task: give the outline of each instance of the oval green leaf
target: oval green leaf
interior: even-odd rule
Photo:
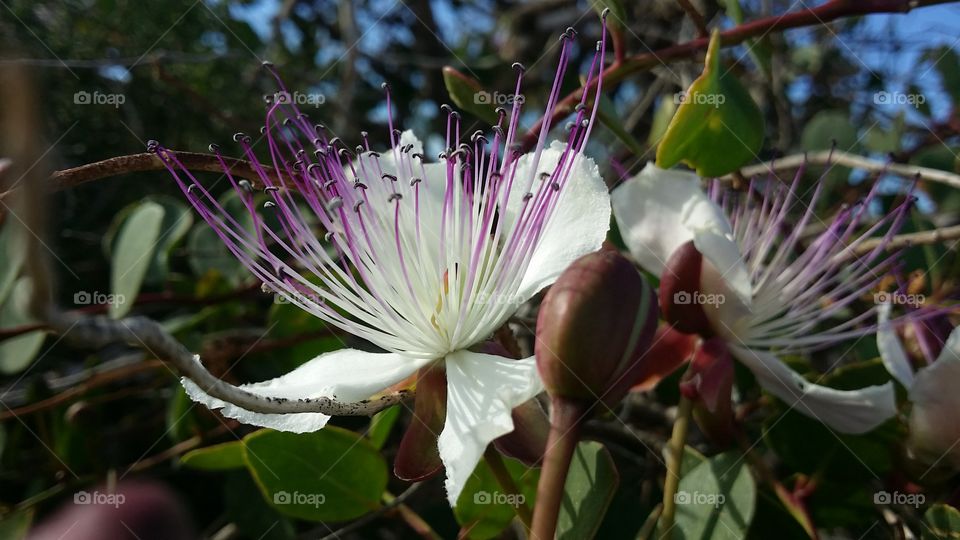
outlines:
[[[244,460],[267,502],[283,514],[311,521],[342,521],[356,518],[379,508],[386,488],[388,471],[385,460],[374,446],[354,432],[329,426],[317,432],[300,434],[263,430],[247,436],[243,440]]]
[[[706,57],[704,71],[683,94],[678,95],[680,104],[657,149],[656,164],[665,169],[682,162],[695,169],[700,176],[707,177],[722,176],[755,159],[761,148],[764,134],[764,124],[762,114],[748,92],[730,71],[722,67],[720,60],[720,42],[719,33],[715,31],[711,39]]]
[[[120,228],[112,255],[111,278],[111,289],[113,300],[109,306],[109,315],[114,318],[124,317],[133,306],[133,302],[140,289],[156,249],[165,212],[163,206],[154,202],[144,202],[132,212]]]
[[[619,475],[609,452],[602,444],[595,442],[581,442],[575,451],[565,484],[565,492],[557,524],[557,538],[571,540],[593,538],[600,526],[619,484]]]

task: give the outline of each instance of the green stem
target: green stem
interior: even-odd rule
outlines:
[[[675,497],[678,489],[682,472],[681,467],[683,459],[683,452],[686,442],[693,404],[691,400],[681,396],[671,438],[668,444],[669,451],[666,462],[667,474],[665,479],[662,505],[663,509],[660,522],[661,540],[670,538],[674,522],[676,507]]]
[[[559,512],[565,489],[565,483],[571,461],[579,439],[585,408],[582,404],[554,397],[552,401],[550,420],[551,425],[539,481],[531,536],[532,540],[550,540],[554,538]]]
[[[514,495],[520,503],[514,506],[517,515],[524,525],[526,531],[530,531],[532,524],[532,510],[522,497],[522,492],[515,482],[500,454],[490,445],[485,452],[484,458],[494,475],[499,485],[506,493]]]

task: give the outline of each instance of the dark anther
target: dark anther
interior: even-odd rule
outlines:
[[[268,186],[264,188],[264,192],[270,193],[271,192],[278,192],[280,187],[276,186]]]
[[[392,202],[401,200],[403,196],[399,193],[392,193],[388,198],[388,202]]]
[[[146,145],[147,152],[154,153],[158,150],[159,146],[159,142],[155,140],[149,140]]]
[[[267,130],[267,128],[266,126],[262,126],[258,129],[260,130],[260,134],[265,134]]]
[[[246,136],[243,132],[238,132],[233,135],[233,141],[235,142],[239,142]]]
[[[322,188],[326,190],[336,184],[336,180],[331,179],[327,181],[323,184]]]
[[[495,110],[496,114],[501,115],[499,116],[504,116],[508,113],[506,108],[502,106],[498,106]]]
[[[353,209],[355,212],[359,213],[360,209],[360,207],[364,204],[364,200],[360,199],[354,204]]]
[[[555,182],[551,182],[550,186],[554,191],[558,191],[560,190],[560,186],[559,183]]]
[[[329,143],[331,147],[332,147],[336,146],[339,142],[339,144],[343,144],[341,139],[339,137],[335,137],[331,139]]]
[[[364,151],[364,147],[361,145],[357,145],[355,148],[355,150],[358,155],[362,153]]]
[[[533,196],[533,194],[532,192],[528,192],[523,195],[523,200],[526,201],[530,200]]]
[[[394,175],[384,173],[382,176],[383,181],[384,180],[389,179],[392,181],[397,181],[397,177]]]
[[[314,127],[315,127],[315,131],[319,133],[320,132],[325,130],[326,129],[325,125],[321,123],[317,123]]]
[[[328,232],[324,234],[326,235],[324,237],[326,242],[331,242],[335,232],[329,231]]]
[[[347,148],[343,148],[338,151],[338,155],[342,158],[349,158],[350,154],[349,150],[345,149]]]
[[[187,189],[188,193],[192,194],[194,190],[195,189],[199,187],[195,184],[191,184]]]
[[[336,197],[332,197],[327,203],[325,208],[329,211],[333,211],[337,210],[342,207],[343,203],[343,199],[338,196]]]
[[[448,113],[452,112],[452,108],[448,104],[444,103],[445,104],[441,104],[440,109],[443,112]]]
[[[316,167],[320,167],[320,165],[315,163],[311,163],[307,168],[308,173],[313,173],[313,169]]]
[[[263,207],[266,209],[272,208],[276,207],[276,204],[272,201],[268,201],[264,203]]]
[[[373,158],[379,158],[380,156],[380,154],[378,152],[374,151],[369,151],[367,155]]]
[[[318,147],[314,152],[314,155],[319,159],[326,157],[327,153],[326,149],[322,147]]]
[[[415,185],[420,183],[423,180],[420,178],[416,178],[416,177],[411,179],[410,184],[411,187],[415,186]]]
[[[366,131],[361,131],[360,134],[362,138],[366,139],[368,136],[368,132]]]
[[[238,181],[238,186],[246,192],[249,193],[253,191],[253,187],[251,183],[247,180],[245,179],[240,179],[242,180]]]
[[[422,153],[413,153],[412,152],[411,157],[422,160],[423,158],[424,157]]]
[[[272,62],[265,60],[261,62],[262,67],[267,68],[271,68],[275,65]]]
[[[381,85],[381,89],[387,91],[391,90],[390,89],[390,85],[386,82],[383,82]]]
[[[540,180],[543,181],[550,177],[551,176],[549,172],[541,172],[539,175]]]
[[[367,186],[363,183],[358,180],[354,182],[353,187],[356,189],[361,189],[366,190]]]
[[[576,104],[574,111],[579,112],[585,109],[586,107],[585,103],[581,103],[583,102]]]
[[[500,138],[504,138],[504,133],[501,127],[499,126],[492,126],[492,128],[491,128]]]
[[[525,66],[521,63],[519,62],[515,62],[512,64],[512,68],[520,72],[525,72],[526,70]]]

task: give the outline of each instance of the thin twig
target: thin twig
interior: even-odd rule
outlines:
[[[689,0],[677,0],[678,3],[687,14],[697,29],[699,37],[709,37],[709,32],[705,18]]]
[[[865,170],[871,172],[884,172],[906,177],[915,177],[925,180],[944,184],[955,188],[960,189],[960,175],[946,171],[926,167],[881,161],[838,150],[824,150],[805,154],[794,154],[758,164],[740,168],[739,173],[745,177],[749,177],[782,171],[797,169],[805,165],[838,165]],[[721,180],[732,181],[733,175],[725,175]]]
[[[353,403],[343,403],[332,397],[290,399],[257,395],[215,377],[203,366],[198,355],[194,355],[153,320],[141,317],[116,320],[105,317],[81,317],[76,315],[59,313],[50,316],[50,326],[65,336],[67,340],[88,346],[104,346],[111,343],[122,342],[145,349],[158,358],[168,362],[181,374],[210,396],[232,404],[248,411],[266,414],[320,413],[332,416],[370,416],[409,397],[411,392],[401,391]]]

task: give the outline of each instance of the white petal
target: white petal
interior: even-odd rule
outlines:
[[[446,488],[450,505],[454,506],[466,483],[490,442],[514,429],[511,413],[512,409],[540,393],[543,388],[533,357],[521,360],[514,360],[496,356],[465,351],[457,351],[446,357],[446,365],[448,386],[446,418],[444,428],[438,439],[439,453],[446,469]]]
[[[369,397],[405,379],[414,373],[430,360],[413,359],[390,353],[372,353],[351,349],[343,349],[321,355],[280,377],[267,381],[244,385],[239,388],[258,395],[291,399],[326,397],[331,397],[343,402],[355,402]],[[320,413],[268,414],[252,412],[208,395],[191,380],[183,378],[181,382],[192,399],[212,409],[220,409],[224,416],[236,419],[244,423],[279,430],[299,433],[315,431],[323,427],[330,417]]]
[[[693,173],[675,170],[664,170],[649,162],[642,171],[616,188],[611,195],[614,213],[622,236],[629,250],[644,268],[657,275],[661,274],[668,259],[677,248],[692,240],[697,248],[717,269],[740,299],[749,305],[752,293],[749,275],[733,235],[731,225],[721,209],[701,190],[699,178]]]
[[[521,299],[525,300],[556,280],[562,271],[577,258],[600,249],[609,229],[610,217],[610,196],[595,161],[581,154],[574,164],[551,217],[545,225],[516,295]],[[519,158],[508,205],[508,220],[512,223],[525,193],[535,190],[541,172],[553,173],[566,145],[555,140],[549,148],[543,150],[533,178],[533,187],[528,187],[526,182],[533,164],[533,154],[527,154]]]
[[[785,402],[790,407],[819,421],[836,430],[844,433],[861,434],[871,430],[896,414],[895,396],[892,382],[877,386],[871,386],[856,390],[840,390],[810,383],[771,353],[743,348],[730,345],[731,352],[753,372],[761,386]]]
[[[955,328],[948,339],[943,350],[937,360],[929,366],[919,370],[909,396],[913,404],[909,424],[910,428],[909,447],[914,454],[932,464],[945,461],[960,469],[960,417],[956,414],[960,407],[960,394],[956,391],[960,382],[960,328]]]
[[[878,313],[878,319],[877,344],[882,362],[890,374],[905,387],[909,390],[914,382],[914,373],[910,362],[893,326],[889,322],[891,307],[891,303],[884,303],[879,306]]]

